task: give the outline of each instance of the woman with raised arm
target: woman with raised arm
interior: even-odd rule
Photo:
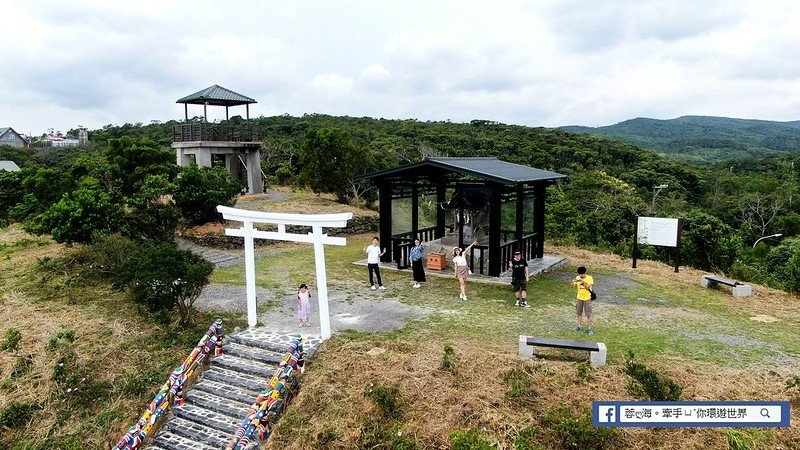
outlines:
[[[464,301],[467,301],[466,290],[466,284],[470,271],[464,254],[468,252],[476,243],[475,241],[462,251],[462,249],[458,247],[454,247],[453,252],[453,261],[455,272],[455,277],[459,280],[460,290],[459,298]]]

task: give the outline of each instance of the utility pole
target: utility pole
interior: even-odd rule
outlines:
[[[665,190],[669,188],[669,184],[662,184],[654,186],[653,187],[653,191],[654,189],[652,200],[651,209],[651,213],[655,213],[655,204],[657,195],[663,190]]]

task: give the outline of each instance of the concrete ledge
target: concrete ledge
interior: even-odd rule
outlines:
[[[734,297],[747,297],[752,295],[752,285],[737,285],[732,288],[732,292]]]
[[[606,366],[607,349],[604,343],[598,341],[599,350],[590,352],[590,364],[594,367]]]

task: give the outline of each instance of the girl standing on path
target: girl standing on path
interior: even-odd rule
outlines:
[[[469,251],[476,243],[475,241],[463,250],[458,247],[454,247],[453,252],[453,261],[455,272],[455,277],[459,280],[460,290],[459,298],[465,302],[467,299],[465,289],[470,270],[467,264],[467,261],[463,254]]]
[[[420,239],[415,239],[414,244],[410,251],[410,256],[412,267],[413,277],[414,283],[413,288],[417,288],[421,287],[421,282],[426,282],[426,279],[422,262],[422,257],[424,253],[424,248],[422,247]]]
[[[300,284],[297,296],[298,298],[298,313],[300,321],[300,326],[310,326],[309,320],[310,306],[310,293],[306,284]]]

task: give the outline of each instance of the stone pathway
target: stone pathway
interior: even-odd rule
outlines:
[[[171,415],[147,449],[156,450],[213,450],[224,449],[261,390],[274,372],[292,338],[290,334],[270,332],[262,328],[252,328],[225,337],[223,345],[223,356],[212,357],[210,365],[201,375],[185,396],[185,405],[171,408]],[[303,345],[309,360],[322,341],[318,335],[303,336]]]

